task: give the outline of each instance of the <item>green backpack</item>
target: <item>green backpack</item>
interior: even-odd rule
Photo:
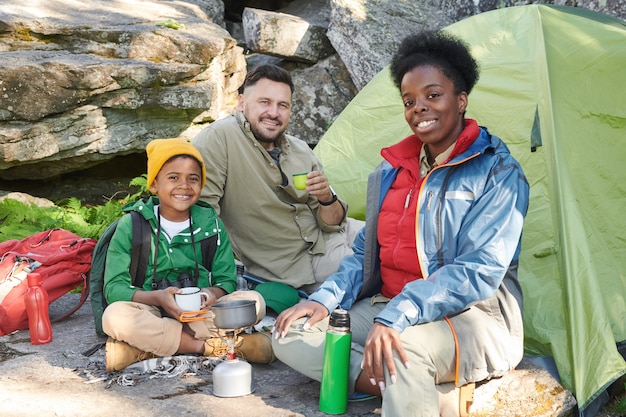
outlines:
[[[110,224],[97,242],[93,252],[89,282],[90,290],[90,300],[94,317],[95,328],[97,335],[106,336],[102,328],[102,314],[108,304],[104,294],[104,279],[107,253],[111,238],[116,230],[119,219]],[[149,222],[138,212],[130,211],[133,232],[130,271],[132,285],[139,288],[143,287],[150,253],[152,234]],[[201,241],[202,263],[209,272],[212,268],[212,263],[217,245],[217,235]]]

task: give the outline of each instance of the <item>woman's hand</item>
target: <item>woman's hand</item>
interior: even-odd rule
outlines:
[[[385,383],[384,364],[390,375],[391,384],[395,383],[396,379],[396,370],[393,358],[393,351],[395,350],[407,369],[410,367],[407,355],[403,347],[400,339],[400,335],[396,330],[379,323],[375,323],[369,332],[365,345],[363,357],[363,361],[361,367],[372,385],[378,385],[382,392],[385,388]]]
[[[275,339],[281,338],[285,336],[291,325],[294,321],[302,317],[309,317],[303,327],[304,330],[306,330],[316,323],[328,316],[328,310],[321,304],[314,301],[305,301],[289,308],[280,313],[275,322],[272,332]]]

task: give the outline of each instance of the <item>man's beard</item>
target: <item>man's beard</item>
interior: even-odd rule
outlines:
[[[268,144],[270,143],[274,143],[275,142],[275,138],[273,139],[267,137],[260,134],[253,129],[252,132],[257,141]],[[277,137],[280,136],[279,134]]]
[[[272,137],[269,137],[260,132],[259,130],[252,126],[251,125],[251,130],[255,138],[260,142],[270,144],[268,143],[273,143],[283,134],[285,129],[281,130]]]

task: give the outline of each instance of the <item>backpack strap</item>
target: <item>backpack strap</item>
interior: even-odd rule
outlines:
[[[81,277],[83,282],[81,292],[80,298],[78,304],[69,311],[60,317],[51,320],[52,323],[56,323],[66,319],[80,309],[86,301],[89,296],[90,292],[90,287],[89,287],[87,275],[85,273],[81,273]]]
[[[212,267],[213,259],[215,255],[217,247],[217,240],[218,236],[217,234],[201,241],[201,245],[202,263],[205,268],[210,272],[212,271]]]
[[[151,228],[149,223],[139,212],[131,211],[132,227],[132,244],[130,270],[130,274],[133,286],[141,288],[145,280],[145,276],[147,268],[150,251],[151,239]]]
[[[102,328],[102,314],[108,304],[104,292],[104,280],[106,265],[106,260],[111,239],[119,223],[119,218],[111,223],[97,241],[93,254],[91,268],[88,281],[90,286],[91,304],[97,334],[106,336]],[[130,211],[131,220],[132,236],[130,253],[131,257],[129,271],[132,285],[142,288],[144,282],[151,248],[152,232],[149,222],[138,212]]]
[[[152,232],[149,222],[138,212],[131,210],[132,228],[132,245],[130,269],[130,273],[133,286],[141,288],[144,282],[149,258]],[[201,241],[201,246],[202,262],[206,269],[211,273],[213,260],[217,249],[217,235],[214,235]]]

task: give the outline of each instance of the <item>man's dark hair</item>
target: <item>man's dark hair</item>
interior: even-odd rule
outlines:
[[[463,91],[469,94],[479,78],[479,70],[476,62],[469,51],[469,47],[461,40],[440,30],[438,31],[426,31],[408,36],[402,41],[392,59],[390,69],[392,78],[396,86],[400,89],[402,80],[405,74],[418,67],[425,66],[433,66],[440,69],[453,83],[455,87],[455,94],[459,94]]]
[[[264,79],[287,84],[290,88],[292,94],[294,90],[294,85],[290,73],[281,67],[271,64],[263,64],[255,67],[247,73],[243,83],[239,90],[240,93],[243,93],[247,87],[255,85],[259,80]]]

